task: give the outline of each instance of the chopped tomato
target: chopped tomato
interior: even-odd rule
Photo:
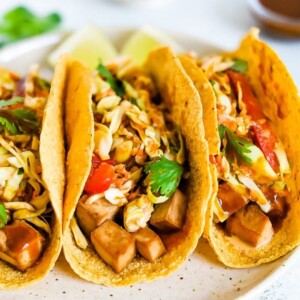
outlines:
[[[256,121],[252,127],[254,134],[254,143],[260,148],[268,162],[269,162],[275,172],[278,172],[279,168],[279,163],[275,151],[274,151],[277,140],[277,138],[270,126],[267,120],[262,124]],[[236,94],[238,93],[238,83],[242,91],[242,99],[246,106],[247,111],[253,120],[257,121],[261,119],[266,119],[260,107],[257,99],[253,93],[248,81],[246,77],[241,73],[234,71],[228,70],[226,72],[230,78]]]
[[[84,190],[89,194],[94,194],[101,193],[105,191],[109,188],[112,183],[114,179],[115,173],[114,167],[115,163],[113,160],[102,161],[98,156],[94,155],[93,154],[92,161],[92,166],[90,174],[85,185],[85,186]]]
[[[255,122],[252,127],[252,129],[254,133],[254,143],[260,148],[264,155],[267,160],[275,172],[278,172],[279,168],[279,162],[276,154],[274,150],[277,141],[277,137],[275,135],[273,131],[267,122],[262,124],[257,122]]]
[[[227,70],[226,72],[228,75],[234,88],[236,95],[238,95],[238,84],[239,84],[242,91],[242,99],[245,105],[246,105],[247,111],[254,121],[255,120],[264,119],[265,117],[260,107],[257,99],[253,93],[253,92],[246,77],[241,73],[235,71]]]

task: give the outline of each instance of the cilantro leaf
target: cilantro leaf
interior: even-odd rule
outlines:
[[[222,142],[226,134],[227,142],[227,143],[225,151],[227,153],[232,149],[234,150],[240,159],[250,166],[253,164],[253,160],[257,155],[257,147],[251,142],[244,138],[239,137],[233,132],[225,126],[223,125],[219,125],[218,129],[219,131],[219,135]]]
[[[234,63],[230,68],[230,70],[236,71],[241,73],[245,73],[248,69],[248,62],[244,60],[240,59],[234,59]]]
[[[0,41],[0,45],[3,46],[9,43],[25,38],[43,33],[52,30],[58,26],[61,22],[61,16],[57,13],[52,13],[44,17],[39,17],[27,8],[23,6],[19,6],[5,13],[0,23],[0,32],[2,39]]]
[[[151,191],[154,193],[160,193],[160,195],[164,195],[170,197],[175,191],[179,184],[181,177],[183,173],[183,166],[178,163],[174,161],[169,160],[165,157],[161,157],[157,159],[152,161],[145,164],[143,171],[147,174],[149,174],[149,183],[151,187]]]
[[[1,202],[0,204],[0,228],[4,227],[7,223],[8,221],[8,217],[4,206]]]
[[[119,79],[114,77],[112,73],[101,63],[100,62],[98,66],[96,69],[100,75],[104,77],[107,81],[111,87],[117,94],[118,96],[122,97],[125,93],[125,89],[123,81],[122,81]]]
[[[9,100],[0,100],[0,108],[9,106],[14,105],[14,104],[23,102],[24,98],[22,97],[15,97]]]
[[[32,125],[37,127],[38,125],[37,117],[34,111],[29,109],[17,109],[12,111],[13,115],[24,120],[27,122],[32,124]]]
[[[38,129],[38,123],[35,116],[33,111],[27,109],[9,110],[4,109],[0,109],[0,125],[8,130],[13,135],[25,133],[31,134],[32,133],[36,133]]]

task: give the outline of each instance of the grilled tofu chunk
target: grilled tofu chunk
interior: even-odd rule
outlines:
[[[135,239],[131,234],[119,226],[113,221],[108,219],[101,225],[91,233],[91,241],[97,252],[102,259],[108,264],[118,273],[120,272],[132,261],[136,254],[136,250]]]
[[[217,198],[219,203],[224,211],[228,213],[228,215],[231,215],[247,204],[249,200],[247,198],[245,195],[242,195],[234,190],[231,186],[231,185],[227,183],[224,183],[219,186],[218,191]]]
[[[150,220],[150,224],[162,231],[178,230],[183,227],[187,205],[187,201],[185,195],[181,191],[177,189],[170,199],[163,203],[156,205],[153,213]]]
[[[136,233],[135,231],[134,235],[135,239],[136,237],[136,242],[137,250],[141,256],[142,256],[151,262],[153,262],[165,252],[165,248],[159,236],[153,231],[150,228],[147,227],[139,229]]]
[[[103,223],[106,219],[113,219],[121,207],[112,204],[104,198],[98,199],[96,201],[90,202],[90,198],[81,198],[77,205],[76,212],[77,218],[81,228],[82,228],[87,235],[90,235],[91,232]]]
[[[40,256],[42,252],[45,240],[43,236],[36,230],[30,225],[23,221],[18,221],[14,223],[6,226],[0,230],[1,241],[0,244],[0,257],[4,260],[12,264],[20,270],[25,271],[29,267],[30,267],[37,261]]]
[[[226,229],[229,234],[235,235],[247,243],[253,246],[258,247],[268,243],[272,238],[274,231],[270,220],[261,210],[256,204],[249,204],[230,217],[226,222]]]

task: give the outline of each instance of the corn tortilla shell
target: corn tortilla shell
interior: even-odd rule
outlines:
[[[19,289],[33,284],[39,281],[48,274],[53,267],[59,255],[62,245],[62,205],[65,181],[64,162],[64,143],[63,139],[62,104],[64,93],[64,89],[66,78],[67,61],[66,57],[62,57],[56,66],[54,74],[49,97],[45,108],[40,139],[40,156],[42,168],[42,177],[50,196],[50,200],[53,208],[53,217],[51,227],[52,233],[50,238],[42,255],[37,264],[23,272],[19,271],[0,260],[0,289]]]
[[[217,255],[219,260],[228,266],[236,268],[252,267],[264,263],[272,261],[284,255],[298,245],[300,241],[300,137],[297,127],[298,125],[296,120],[300,120],[300,101],[297,89],[294,82],[283,63],[275,52],[266,44],[258,39],[258,30],[253,28],[243,40],[239,48],[228,55],[248,61],[248,68],[247,75],[253,90],[258,99],[264,113],[270,120],[278,136],[284,145],[291,168],[291,173],[284,176],[290,193],[287,198],[287,202],[290,207],[287,217],[284,220],[280,230],[276,232],[270,243],[257,249],[253,247],[244,247],[236,245],[231,238],[225,235],[224,231],[213,222],[213,205],[218,187],[218,183],[217,172],[212,171],[213,191],[209,206],[208,214],[210,213],[206,221],[205,234],[208,238],[211,245]]]
[[[189,201],[185,225],[182,230],[167,237],[164,241],[168,250],[166,254],[152,263],[140,257],[136,257],[121,273],[117,274],[100,258],[90,245],[86,250],[80,249],[76,244],[69,226],[69,221],[74,212],[77,203],[81,194],[90,169],[90,162],[93,149],[93,140],[81,140],[85,137],[76,132],[66,134],[70,136],[69,143],[67,178],[68,183],[65,203],[66,219],[63,244],[65,256],[74,271],[84,279],[100,284],[111,286],[123,286],[143,281],[147,281],[166,276],[176,269],[185,261],[187,257],[195,248],[204,228],[204,218],[211,188],[211,178],[208,168],[208,147],[204,135],[204,130],[202,122],[195,124],[193,119],[202,114],[202,109],[198,94],[191,81],[185,73],[178,59],[169,48],[162,48],[152,53],[146,63],[146,68],[154,79],[162,95],[164,100],[172,104],[172,114],[174,122],[182,126],[182,131],[189,151],[191,174],[189,179],[188,194]],[[81,123],[82,130],[92,135],[93,129],[93,116],[90,110],[91,104],[91,94],[88,90],[89,85],[86,81],[86,89],[81,99],[77,99],[78,106],[66,106],[67,119],[75,114],[73,110],[79,110],[86,113],[87,123]],[[82,67],[79,75],[73,68],[70,73],[70,82],[74,82],[74,86],[69,84],[68,97],[75,99],[77,95],[74,89],[76,80],[71,77],[85,76],[90,81],[90,74],[83,75],[86,70]],[[74,164],[80,164],[82,168],[81,182],[78,178],[78,185],[73,184],[78,176],[72,169]]]

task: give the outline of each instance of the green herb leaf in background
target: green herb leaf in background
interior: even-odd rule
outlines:
[[[112,73],[101,63],[100,62],[98,66],[96,69],[101,76],[105,79],[106,79],[109,84],[119,97],[122,97],[125,93],[125,88],[123,82],[119,79],[114,77]]]
[[[4,227],[7,223],[8,221],[8,217],[4,206],[1,202],[0,204],[0,228]]]
[[[152,161],[145,164],[144,171],[149,177],[149,181],[151,188],[152,193],[158,193],[165,196],[170,197],[175,191],[179,184],[181,177],[183,173],[183,166],[177,162],[169,160],[165,157],[161,157],[157,159]]]
[[[0,23],[0,47],[18,40],[37,35],[55,29],[61,22],[61,16],[57,13],[51,13],[44,17],[39,17],[27,8],[23,6],[18,6],[4,14]]]

